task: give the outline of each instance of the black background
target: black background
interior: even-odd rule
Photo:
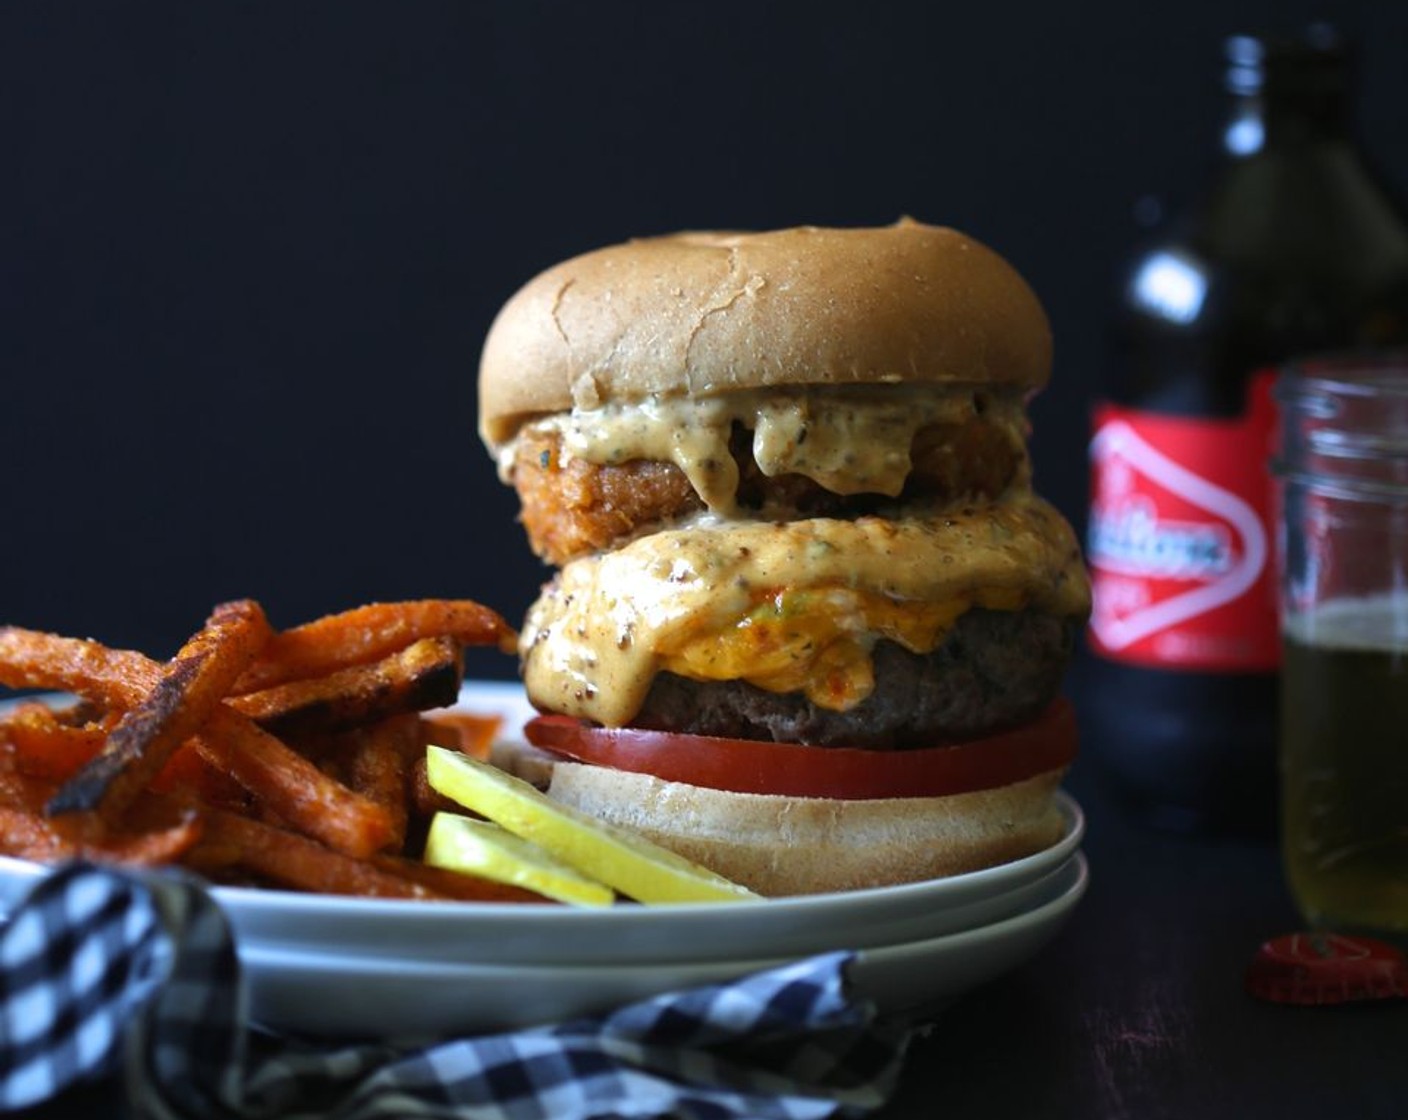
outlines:
[[[373,599],[470,595],[518,618],[543,577],[474,431],[478,349],[493,313],[522,281],[564,256],[631,236],[685,228],[887,223],[902,213],[964,229],[1001,251],[1025,273],[1049,308],[1058,342],[1054,385],[1033,407],[1037,484],[1078,523],[1083,515],[1087,413],[1101,363],[1101,320],[1139,211],[1191,200],[1213,159],[1220,115],[1219,44],[1230,31],[1289,30],[1325,16],[1362,41],[1361,132],[1391,179],[1408,184],[1408,4],[1205,1],[1183,5],[1098,4],[441,3],[8,3],[0,6],[0,433],[4,484],[0,528],[0,620],[85,635],[167,656],[222,598],[256,596],[279,626]],[[513,664],[497,655],[472,669],[507,676]]]

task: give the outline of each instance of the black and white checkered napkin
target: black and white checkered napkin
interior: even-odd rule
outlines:
[[[406,1049],[380,1044],[330,1046],[272,1036],[248,1026],[238,960],[226,917],[199,883],[179,873],[136,873],[74,862],[45,877],[0,929],[0,1109],[13,1110],[44,1102],[75,1082],[119,1072],[144,1115],[172,1118],[214,1117],[431,1118],[726,1117],[793,1118],[861,1115],[884,1104],[895,1082],[906,1040],[902,1032],[875,1024],[872,1010],[845,997],[846,953],[828,954],[731,982],[648,999],[604,1015],[563,1024]]]

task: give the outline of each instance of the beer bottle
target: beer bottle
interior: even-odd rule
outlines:
[[[1367,161],[1351,130],[1351,50],[1327,28],[1287,41],[1237,35],[1226,42],[1226,85],[1230,100],[1216,176],[1199,204],[1153,231],[1124,276],[1115,318],[1110,375],[1094,414],[1088,556],[1095,590],[1083,698],[1086,737],[1112,784],[1149,820],[1173,827],[1272,834],[1276,809],[1275,741],[1279,653],[1275,523],[1267,462],[1274,439],[1275,409],[1269,390],[1278,364],[1290,356],[1408,340],[1408,228],[1403,211]]]

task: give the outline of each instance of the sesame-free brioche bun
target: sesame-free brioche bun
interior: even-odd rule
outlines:
[[[1047,384],[1051,363],[1051,334],[1046,314],[1026,282],[1001,256],[963,233],[906,219],[884,228],[794,228],[765,233],[693,232],[635,240],[580,255],[544,271],[518,291],[499,312],[485,341],[479,373],[479,433],[492,450],[513,436],[522,423],[536,416],[665,394],[714,395],[742,389],[813,385],[927,382],[1009,386],[1033,392]]]
[[[551,797],[608,823],[631,830],[765,896],[776,897],[883,886],[959,874],[1001,864],[1044,850],[1059,841],[1065,826],[1054,796],[1064,767],[992,789],[934,797],[849,800],[736,793],[664,780],[651,775],[562,761],[552,766]]]

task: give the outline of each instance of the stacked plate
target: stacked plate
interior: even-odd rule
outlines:
[[[654,994],[732,978],[827,950],[857,950],[850,976],[855,992],[889,1015],[921,1015],[1031,957],[1056,933],[1087,887],[1087,865],[1079,849],[1084,823],[1077,803],[1062,794],[1065,834],[1055,846],[1031,857],[967,875],[902,886],[759,902],[648,907],[626,904],[602,910],[504,904],[410,903],[237,888],[214,889],[232,922],[250,990],[253,1018],[271,1027],[337,1038],[377,1037],[408,1041],[520,1027],[599,1011]],[[501,713],[511,734],[529,714],[516,685],[467,685],[460,702],[471,711]],[[21,861],[0,860],[0,900],[12,902],[40,869]]]

